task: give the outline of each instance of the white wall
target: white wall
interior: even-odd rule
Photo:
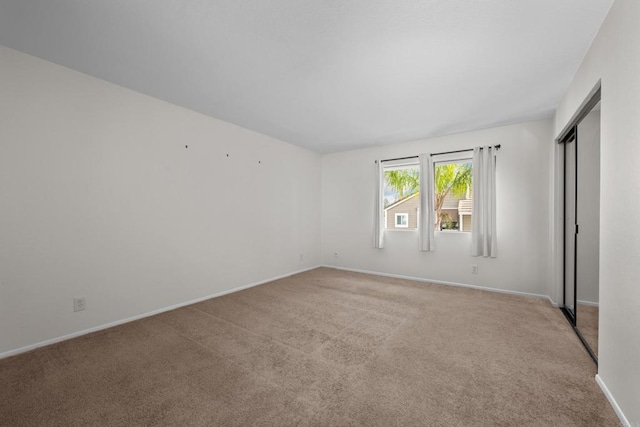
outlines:
[[[549,249],[549,179],[551,171],[550,158],[552,127],[551,121],[540,121],[490,129],[395,145],[324,155],[322,161],[322,255],[324,264],[339,267],[496,288],[513,291],[548,295]],[[470,256],[470,233],[436,232],[436,252],[418,252],[418,234],[414,231],[385,231],[385,249],[372,249],[372,238],[374,195],[374,160],[415,155],[424,152],[439,152],[497,144],[503,146],[498,154],[497,183],[498,259],[488,259]],[[471,264],[479,265],[479,275],[471,274]]]
[[[320,156],[310,152],[0,46],[0,354],[51,339],[176,304],[320,264]],[[87,311],[72,313],[72,297],[86,296]]]
[[[640,2],[636,0],[616,0],[570,86],[556,113],[556,136],[567,123],[600,78],[602,83],[601,131],[600,280],[599,368],[598,375],[630,423],[640,425],[640,313],[640,222],[634,220],[620,221],[621,208],[628,219],[640,217],[640,65]]]

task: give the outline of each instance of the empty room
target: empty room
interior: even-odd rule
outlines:
[[[640,0],[233,1],[229,0],[0,0],[0,426],[174,426],[640,426],[640,222],[640,40]]]

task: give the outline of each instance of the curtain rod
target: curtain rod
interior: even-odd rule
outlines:
[[[473,151],[473,149],[464,149],[462,150],[458,150],[445,152],[435,153],[430,154],[430,157],[431,156],[460,153],[462,152]],[[400,160],[404,160],[417,158],[420,156],[409,156],[407,157],[396,158],[390,159],[385,159],[380,161],[380,162],[384,162]],[[496,150],[500,150],[501,145],[499,144],[492,147],[496,149]]]

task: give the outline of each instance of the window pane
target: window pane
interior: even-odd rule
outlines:
[[[385,228],[390,229],[397,229],[399,228],[404,230],[417,229],[418,225],[419,189],[419,165],[413,163],[412,165],[384,167],[383,200],[385,223]]]
[[[434,226],[435,230],[459,231],[471,231],[470,227],[472,214],[472,164],[470,160],[463,160],[456,162],[443,162],[434,164],[434,194],[435,222]]]
[[[408,228],[408,220],[409,214],[407,213],[396,213],[395,216],[396,220],[396,224],[395,222],[397,228]]]

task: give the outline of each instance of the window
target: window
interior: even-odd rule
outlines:
[[[467,232],[471,231],[472,205],[472,159],[440,160],[434,159],[434,208],[435,212],[434,225],[436,231],[457,231]]]
[[[396,213],[395,216],[395,227],[398,228],[407,228],[408,226],[408,213]]]
[[[403,163],[397,163],[390,162],[385,164],[383,168],[383,199],[384,219],[385,229],[417,230],[418,226],[418,216],[420,199],[419,194],[419,166],[414,160],[411,164],[404,160]]]

